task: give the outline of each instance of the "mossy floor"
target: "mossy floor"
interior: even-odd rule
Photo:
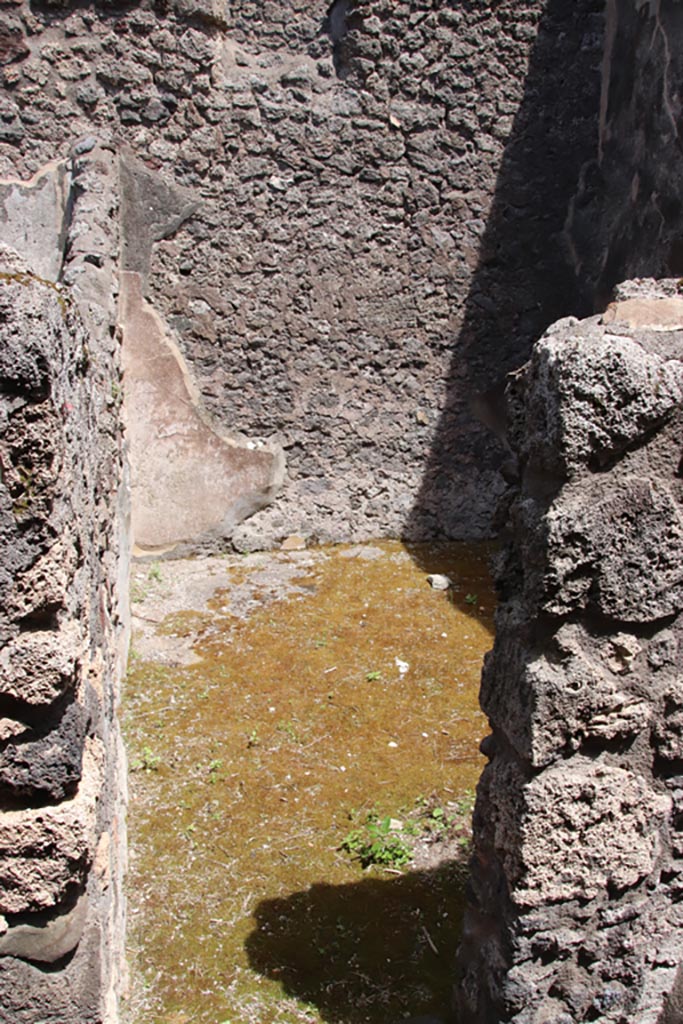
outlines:
[[[463,899],[467,809],[482,765],[477,746],[487,726],[476,701],[482,656],[491,644],[493,602],[485,549],[450,545],[406,547],[395,541],[367,545],[227,558],[137,566],[133,581],[134,638],[124,704],[124,725],[131,767],[129,819],[131,854],[128,888],[132,988],[127,1014],[128,1024],[318,1024],[386,1024],[413,1014],[447,1014]],[[364,830],[368,815],[415,849],[415,860],[400,869],[393,863],[366,868],[339,847],[352,830]],[[456,583],[447,593],[431,589],[425,578],[428,572],[447,573]],[[202,593],[191,602],[190,576]]]

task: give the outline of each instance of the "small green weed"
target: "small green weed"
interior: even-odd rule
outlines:
[[[474,808],[476,797],[476,792],[472,789],[467,789],[462,796],[457,802],[458,813],[466,818],[472,814]]]
[[[154,562],[151,566],[148,573],[148,580],[152,582],[161,582],[162,580],[161,568],[158,562]]]
[[[277,730],[287,736],[293,743],[297,743],[301,742],[301,738],[293,721],[291,720],[281,720],[277,725]]]
[[[478,595],[475,593],[468,593],[465,598],[465,603],[470,606],[474,606],[478,604]]]
[[[452,819],[448,816],[442,807],[434,807],[429,813],[426,820],[426,827],[431,831],[436,833],[445,831],[451,823]]]
[[[382,673],[376,670],[374,671],[370,671],[366,673],[366,681],[370,682],[380,680]]]
[[[323,630],[320,636],[315,638],[313,641],[313,646],[318,649],[327,647],[330,642],[339,640],[338,636],[334,634],[329,634],[327,630]]]
[[[392,819],[388,816],[380,819],[376,812],[370,812],[361,827],[353,830],[343,839],[340,848],[362,863],[363,868],[373,865],[397,868],[405,866],[411,860],[411,851],[402,834],[402,829],[392,828]]]
[[[215,785],[220,778],[219,774],[223,767],[223,763],[222,759],[218,758],[211,761],[210,762],[207,769],[208,777],[207,781],[211,785]]]
[[[154,754],[149,746],[144,746],[139,758],[132,762],[130,768],[131,772],[141,771],[150,772],[158,771],[161,763],[161,759],[159,755]]]
[[[459,800],[452,803],[441,804],[434,794],[430,797],[421,796],[416,799],[413,811],[398,811],[400,818],[382,817],[375,811],[368,813],[360,826],[356,827],[343,839],[340,848],[362,863],[363,867],[374,865],[395,868],[403,868],[424,845],[456,842],[465,854],[469,850],[471,839],[471,816],[475,795],[472,790],[466,790]],[[351,812],[350,817],[355,819],[355,812]]]

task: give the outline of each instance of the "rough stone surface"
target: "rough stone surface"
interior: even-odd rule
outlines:
[[[0,652],[0,668],[4,676],[3,693],[32,705],[49,705],[74,685],[76,672],[76,659],[80,647],[77,629],[72,626],[56,631],[35,630],[28,634],[21,634],[4,646]]]
[[[113,182],[114,156],[93,141],[27,184],[0,183],[6,244],[0,248],[0,896],[0,1020],[5,1024],[100,1024],[116,1020],[123,945],[122,851],[123,757],[115,715],[125,644],[125,608],[118,591],[126,570],[121,547],[125,511],[121,487],[122,449],[119,402],[114,387],[120,376],[114,313],[115,288],[112,273],[117,242],[117,200]]]
[[[90,744],[83,762],[84,777],[75,797],[47,809],[43,807],[4,812],[0,821],[0,878],[2,889],[0,912],[4,915],[24,914],[60,906],[72,890],[84,886],[87,870],[95,851],[97,822],[96,805],[102,785],[103,753],[99,745]]]
[[[40,897],[27,903],[0,948],[0,1020],[20,1024],[41,1020],[56,1024],[114,1019],[120,839],[113,642],[127,570],[117,551],[120,378],[114,329],[118,257],[162,334],[177,343],[221,432],[287,455],[288,477],[280,499],[243,523],[229,515],[225,530],[240,548],[400,533],[410,537],[488,535],[504,482],[498,467],[506,453],[505,480],[523,474],[509,510],[512,541],[500,566],[502,600],[497,641],[481,693],[494,727],[493,762],[482,783],[477,827],[480,836],[462,1013],[482,1022],[680,1021],[683,987],[679,941],[683,736],[680,636],[681,571],[681,300],[677,280],[611,289],[624,276],[683,273],[683,217],[679,184],[682,4],[613,0],[595,0],[472,0],[456,5],[423,0],[269,0],[102,4],[16,0],[0,12],[0,235],[27,263],[6,255],[0,282],[0,664],[0,787],[10,821],[56,828],[43,856],[33,856],[47,832],[28,831],[25,862]],[[544,337],[529,368],[510,384],[508,435],[489,443],[468,412],[499,375],[523,364],[533,340],[557,317],[600,310],[613,298],[602,323],[567,321]],[[46,973],[29,960],[49,928],[68,934],[69,962]],[[85,751],[102,750],[104,781],[92,805],[84,801],[93,779]],[[58,816],[82,804],[85,818],[69,845]]]
[[[683,78],[683,54],[679,42],[683,28],[683,9],[675,0],[648,3],[637,0],[606,0],[605,9],[603,79],[598,146],[581,171],[580,186],[570,206],[565,231],[581,292],[592,296],[593,309],[602,310],[613,297],[613,289],[622,281],[641,277],[672,278],[683,275],[683,210],[680,177],[670,169],[678,166],[680,150],[680,84]]]
[[[624,288],[631,296],[603,317],[557,323],[535,346],[530,361],[508,384],[509,443],[517,462],[517,481],[509,499],[506,541],[496,566],[500,598],[494,649],[486,661],[480,696],[493,730],[483,746],[491,760],[483,775],[476,804],[472,896],[461,954],[463,976],[458,995],[462,1022],[612,1021],[627,1024],[675,1020],[677,970],[683,961],[682,913],[683,709],[681,638],[683,634],[681,439],[683,435],[683,331],[669,315],[672,281]]]
[[[53,963],[61,959],[73,950],[81,939],[87,918],[88,903],[86,895],[81,895],[72,909],[60,915],[47,918],[45,923],[19,924],[8,928],[0,938],[0,954],[17,957],[34,962]]]
[[[428,0],[364,0],[330,5],[329,0],[259,0],[221,5],[210,0],[78,6],[42,2],[17,4],[7,22],[15,57],[2,71],[7,86],[0,115],[0,175],[24,178],[95,139],[121,154],[122,269],[141,275],[144,294],[186,358],[207,409],[225,433],[284,449],[289,473],[279,498],[234,531],[239,548],[275,546],[291,534],[324,541],[388,535],[478,537],[491,534],[493,508],[505,485],[497,469],[503,453],[468,411],[472,396],[527,359],[531,343],[557,316],[584,310],[569,249],[557,244],[582,170],[597,148],[603,0],[508,0],[445,5]],[[13,26],[27,34],[26,53]]]

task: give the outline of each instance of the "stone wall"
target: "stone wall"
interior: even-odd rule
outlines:
[[[619,302],[600,319],[561,324],[541,340],[528,367],[509,384],[507,436],[521,467],[507,522],[507,547],[498,568],[501,601],[495,648],[485,670],[481,699],[494,727],[475,818],[476,846],[472,905],[461,955],[463,977],[458,996],[464,1021],[605,1021],[679,1023],[683,1018],[683,946],[680,939],[681,759],[679,745],[681,476],[681,336],[683,309],[676,279],[657,285],[648,280],[618,289]],[[683,271],[680,145],[683,10],[680,4],[607,0],[598,144],[594,156],[584,164],[563,232],[574,266],[579,308],[605,309],[618,282],[629,277],[678,275]]]
[[[607,0],[603,81],[598,144],[595,154],[584,166],[577,194],[571,205],[566,230],[581,291],[590,296],[594,310],[603,309],[618,282],[641,276],[661,278],[683,274],[683,186],[680,173],[683,58],[680,42],[683,32],[683,10],[677,0]]]
[[[553,319],[580,308],[570,251],[558,242],[583,166],[597,150],[603,0],[471,0],[457,4],[410,0],[291,0],[179,1],[169,4],[65,4],[39,1],[5,7],[4,93],[0,113],[0,172],[27,175],[66,150],[71,139],[92,135],[123,154],[122,270],[139,276],[140,294],[189,362],[200,395],[222,430],[247,447],[287,456],[287,480],[277,501],[234,532],[235,543],[248,548],[276,542],[293,531],[322,540],[381,535],[474,537],[490,535],[492,511],[504,485],[497,470],[502,454],[468,413],[471,396],[526,359],[531,343]]]
[[[5,1024],[100,1024],[117,1019],[117,995],[121,988],[124,908],[121,890],[124,842],[125,763],[115,716],[127,636],[125,628],[127,577],[121,436],[119,346],[114,334],[115,288],[112,274],[117,248],[118,205],[112,184],[113,155],[92,146],[53,166],[29,187],[6,179],[0,186],[5,219],[4,234],[17,248],[0,247],[0,1020]]]
[[[647,1024],[683,1020],[675,992],[664,1010],[683,958],[682,707],[683,578],[680,555],[683,538],[683,303],[676,281],[626,286],[601,318],[559,321],[537,344],[529,363],[508,385],[510,445],[519,463],[519,478],[509,510],[505,545],[497,569],[500,598],[494,650],[486,659],[481,701],[493,728],[483,746],[490,761],[482,777],[475,814],[476,852],[473,865],[473,898],[461,954],[465,973],[459,994],[463,1021],[565,1024],[578,1020]]]
[[[121,332],[128,347],[128,416],[151,409],[138,435],[134,491],[152,480],[148,547],[227,534],[242,548],[268,545],[295,531],[323,541],[401,533],[409,537],[490,535],[494,507],[504,488],[498,465],[510,444],[522,473],[509,507],[511,538],[500,566],[501,607],[496,644],[484,677],[483,702],[494,728],[476,815],[477,851],[460,1004],[465,1019],[484,1022],[676,1021],[678,993],[681,781],[680,716],[681,369],[675,350],[683,325],[676,282],[623,300],[603,318],[552,328],[511,387],[507,441],[491,443],[468,413],[473,396],[525,361],[533,340],[558,316],[603,308],[616,281],[637,273],[682,273],[679,156],[681,4],[609,0],[604,23],[602,0],[464,0],[334,0],[176,0],[170,4],[53,3],[38,0],[0,5],[0,218],[5,251],[1,270],[0,405],[2,572],[0,767],[0,1008],[8,1023],[42,1019],[58,1022],[114,1019],[122,912],[119,885],[121,762],[113,717],[121,654],[117,638],[127,569],[119,551],[120,401],[115,270],[121,269]],[[201,436],[205,495],[224,482],[220,509],[166,534],[154,517],[200,459],[185,438]],[[245,493],[232,493],[243,470]]]

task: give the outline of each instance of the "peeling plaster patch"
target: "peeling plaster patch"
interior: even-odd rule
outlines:
[[[47,280],[57,282],[62,266],[65,230],[68,213],[71,184],[71,178],[66,161],[55,161],[46,165],[30,179],[24,182],[11,178],[0,179],[0,228],[3,242],[15,249],[30,265],[34,272]]]
[[[132,533],[136,548],[153,550],[229,537],[234,526],[275,497],[284,477],[284,456],[281,450],[223,436],[207,420],[182,357],[157,314],[143,298],[141,275],[125,271],[121,276],[121,324],[123,336],[124,405],[131,469]]]

